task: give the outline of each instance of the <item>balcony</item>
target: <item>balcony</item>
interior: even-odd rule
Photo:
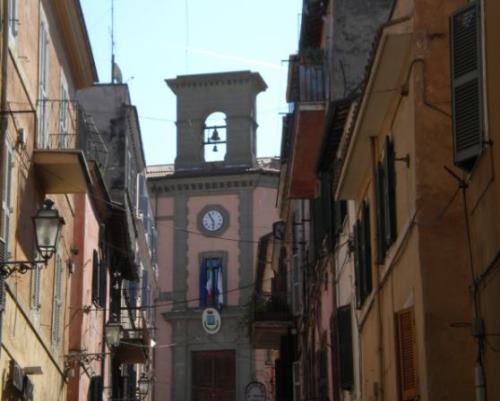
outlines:
[[[320,49],[309,49],[304,51],[297,55],[292,55],[289,59],[288,81],[287,96],[287,102],[292,103],[314,103],[323,102],[327,99],[326,71],[324,61],[324,52]]]
[[[264,295],[256,296],[251,304],[248,312],[250,321],[250,336],[253,347],[257,349],[272,349],[279,350],[282,336],[287,334],[289,330],[293,325],[292,318],[289,307],[287,303],[285,294],[276,294],[274,295]]]
[[[126,306],[121,308],[120,322],[122,327],[122,337],[119,345],[116,350],[116,359],[119,363],[128,365],[137,364],[146,364],[150,357],[151,338],[149,329],[144,315],[137,306],[128,292],[124,291],[124,298]]]
[[[38,128],[36,149],[34,150],[33,159],[37,176],[45,192],[53,194],[76,193],[85,193],[91,181],[87,160],[96,161],[100,166],[104,166],[107,158],[107,148],[92,122],[82,112],[74,102],[67,100],[54,100],[46,99],[40,102],[40,120]]]

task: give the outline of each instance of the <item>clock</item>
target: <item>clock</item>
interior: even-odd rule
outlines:
[[[199,216],[199,226],[201,230],[207,234],[219,234],[226,228],[227,224],[227,213],[223,208],[214,205],[205,207],[201,212]]]
[[[224,223],[224,218],[221,212],[215,209],[212,209],[205,212],[202,217],[202,226],[207,230],[211,232],[217,231],[221,229]]]

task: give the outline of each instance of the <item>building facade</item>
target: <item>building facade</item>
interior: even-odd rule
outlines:
[[[159,296],[156,303],[157,309],[158,346],[155,355],[155,400],[244,400],[246,386],[254,380],[272,386],[271,364],[265,352],[255,352],[251,348],[245,323],[246,308],[255,278],[255,266],[258,240],[262,234],[269,231],[277,216],[275,201],[278,176],[273,160],[256,159],[256,95],[267,87],[258,73],[242,72],[182,76],[166,81],[177,97],[177,157],[174,166],[150,166],[148,183],[153,197],[153,206],[158,232]],[[202,324],[202,313],[207,307],[216,315],[220,314],[220,327],[212,332],[205,330]],[[222,117],[212,118],[213,113],[223,113]],[[214,153],[222,155],[213,161]]]
[[[263,265],[255,294],[283,292],[281,284],[270,289],[263,278],[271,276],[276,283],[286,281],[289,305],[295,318],[283,315],[270,324],[261,318],[252,325],[255,347],[279,349],[286,368],[276,370],[276,399],[369,400],[497,399],[498,387],[492,378],[499,358],[495,357],[498,318],[491,313],[497,292],[498,240],[496,165],[494,140],[497,57],[492,44],[499,31],[494,21],[498,7],[487,1],[440,1],[350,2],[332,1],[323,2],[305,1],[298,55],[291,58],[288,93],[295,101],[294,113],[284,118],[282,164],[279,196],[281,224],[279,236],[261,238],[272,249],[271,266]],[[311,47],[326,51],[326,60],[317,57]],[[349,35],[349,27],[361,26],[367,29]],[[348,13],[362,5],[364,12]],[[366,65],[364,71],[353,66]]]
[[[28,265],[34,269],[18,271],[1,280],[2,303],[0,368],[2,377],[1,399],[60,400],[67,398],[67,377],[66,363],[70,345],[71,301],[74,268],[83,268],[76,259],[75,212],[77,197],[90,195],[92,178],[84,153],[77,149],[73,140],[79,135],[86,135],[77,128],[77,115],[74,100],[76,91],[90,85],[98,79],[79,3],[75,1],[42,1],[38,2],[4,1],[1,7],[2,22],[1,71],[2,80],[0,92],[2,167],[2,215],[0,243],[2,261],[26,261],[41,260],[34,243],[35,234],[31,218],[42,205],[44,199],[50,199],[65,221],[55,254],[47,263]]]

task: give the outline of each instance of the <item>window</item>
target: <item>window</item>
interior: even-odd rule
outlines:
[[[4,165],[3,190],[2,193],[2,212],[1,233],[1,237],[4,242],[4,247],[3,258],[8,260],[8,256],[10,237],[11,203],[12,172],[13,164],[13,157],[12,150],[8,142],[5,142]]]
[[[302,251],[302,238],[300,230],[302,226],[296,214],[294,214],[292,221],[292,243],[293,247],[292,252],[292,281],[292,311],[295,316],[301,315],[302,311],[303,302],[302,293],[302,258],[303,260]]]
[[[395,316],[396,332],[396,342],[398,361],[399,392],[401,401],[408,401],[416,399],[418,394],[417,381],[416,356],[414,309],[408,308],[397,312]]]
[[[375,171],[375,187],[376,209],[377,243],[377,264],[383,264],[386,252],[395,241],[397,234],[396,212],[395,169],[395,162],[394,145],[390,138],[386,137],[384,143],[384,148],[382,160],[377,165]]]
[[[227,148],[227,133],[226,114],[219,112],[215,112],[208,116],[204,123],[203,130],[203,150],[205,162],[223,161],[225,157]]]
[[[37,148],[45,148],[47,145],[47,111],[48,89],[48,35],[45,21],[42,21],[40,25],[39,40],[39,82],[38,105],[38,114],[37,137]]]
[[[103,392],[104,390],[102,376],[94,376],[90,378],[90,382],[87,399],[90,401],[102,401],[103,399]]]
[[[338,344],[337,350],[338,354],[340,370],[340,388],[343,390],[351,391],[354,386],[353,359],[352,340],[352,329],[351,304],[340,307],[337,310],[337,316]]]
[[[60,342],[60,334],[61,326],[60,322],[62,301],[62,283],[63,265],[63,261],[61,255],[57,253],[55,263],[54,281],[53,296],[52,321],[52,344],[54,348],[58,346]]]
[[[99,258],[98,252],[95,250],[93,251],[92,270],[92,301],[95,305],[100,307],[104,307],[106,302],[107,278],[106,266],[103,258]]]
[[[302,387],[301,383],[302,383],[301,379],[302,369],[302,365],[300,361],[296,361],[292,363],[293,388],[293,401],[301,401],[302,399]]]
[[[480,7],[479,1],[474,1],[453,13],[450,18],[451,86],[454,160],[456,165],[466,170],[472,169],[475,161],[482,151],[484,144],[484,124],[482,90],[481,30]]]
[[[41,271],[44,265],[36,264],[31,272],[31,309],[36,311],[40,309],[40,293],[41,275]],[[39,259],[38,253],[36,251],[34,257],[35,260]]]
[[[57,144],[58,149],[66,149],[70,147],[70,144],[67,126],[68,112],[69,101],[68,96],[67,86],[65,80],[63,76],[61,76],[60,91],[59,98],[59,119],[58,123]]]
[[[8,3],[8,24],[9,36],[11,40],[15,39],[17,35],[17,0],[9,0]]]
[[[368,202],[364,201],[361,208],[361,217],[357,221],[354,227],[354,239],[355,253],[354,257],[355,267],[355,284],[357,307],[360,309],[367,297],[371,292],[372,288],[371,261],[370,227],[369,214],[369,207]]]
[[[200,269],[200,307],[215,307],[220,310],[222,309],[224,303],[223,282],[223,265],[221,257],[208,257],[202,259]]]

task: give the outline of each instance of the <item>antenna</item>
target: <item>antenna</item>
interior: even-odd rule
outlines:
[[[114,0],[111,0],[111,83],[115,83],[115,73],[114,75],[115,69],[115,59],[114,48],[115,44],[114,39]]]

